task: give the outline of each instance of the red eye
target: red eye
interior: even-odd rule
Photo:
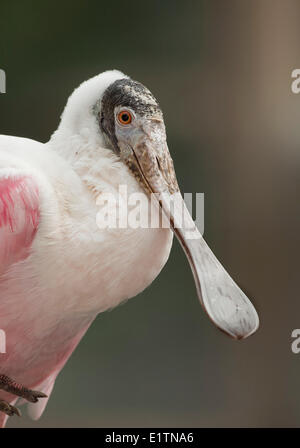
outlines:
[[[126,125],[130,124],[132,120],[132,116],[130,112],[126,110],[122,110],[118,115],[118,120],[122,125]]]

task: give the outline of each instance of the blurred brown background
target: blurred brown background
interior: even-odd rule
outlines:
[[[111,312],[99,316],[58,378],[54,392],[44,415],[39,422],[31,422],[27,417],[10,419],[9,427],[80,426],[86,427],[167,426],[226,427],[239,426],[300,426],[300,356],[291,352],[291,331],[300,327],[299,266],[299,228],[300,96],[291,92],[291,71],[300,67],[300,0],[277,0],[129,1],[92,1],[1,2],[0,29],[0,67],[7,73],[7,93],[0,96],[0,132],[33,138],[45,142],[57,127],[60,114],[71,91],[82,81],[109,68],[118,68],[148,86],[158,98],[164,111],[170,147],[182,190],[186,192],[205,192],[205,237],[216,254],[239,284],[253,300],[260,313],[261,327],[257,334],[243,342],[232,341],[213,327],[203,312],[197,300],[191,272],[176,241],[169,262],[157,280],[143,294]]]

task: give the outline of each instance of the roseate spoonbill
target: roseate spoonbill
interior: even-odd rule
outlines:
[[[184,217],[184,226],[178,226],[179,212],[164,197],[157,202],[157,208],[169,216],[173,228],[127,228],[121,229],[99,228],[95,218],[99,211],[95,199],[108,191],[115,196],[119,185],[127,185],[129,193],[140,192],[150,201],[150,193],[163,193],[180,196],[172,160],[167,145],[163,116],[157,101],[147,88],[118,71],[105,72],[83,83],[69,98],[58,128],[48,143],[44,144],[29,139],[6,136],[0,136],[0,327],[6,334],[6,353],[0,355],[0,422],[3,427],[8,415],[20,414],[14,405],[18,397],[29,401],[29,413],[37,419],[43,412],[58,374],[97,314],[116,306],[125,299],[135,296],[150,284],[159,273],[169,257],[174,232],[182,245],[192,269],[200,302],[215,325],[234,338],[246,338],[258,329],[258,316],[252,304],[223,268],[198,232],[190,215]],[[197,238],[187,239],[187,228],[192,229]]]

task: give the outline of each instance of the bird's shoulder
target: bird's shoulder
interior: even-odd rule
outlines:
[[[2,240],[17,240],[20,233],[32,235],[31,241],[37,230],[43,222],[42,234],[61,226],[62,219],[72,219],[72,211],[77,208],[78,201],[82,200],[82,182],[70,165],[47,145],[30,139],[0,135],[0,229],[4,234]]]
[[[15,153],[15,140],[5,136],[0,138],[0,273],[4,272],[7,268],[11,264],[27,257],[32,242],[38,228],[40,215],[38,186],[34,178],[29,171],[18,162],[18,158]]]
[[[64,194],[68,196],[71,192],[79,197],[82,187],[82,182],[70,165],[46,143],[42,143],[31,139],[4,135],[0,135],[0,179],[4,176],[8,177],[15,174],[24,175],[31,178],[37,186],[39,193],[40,207],[45,203],[47,207],[50,200],[53,206],[57,199],[58,200],[57,196]]]

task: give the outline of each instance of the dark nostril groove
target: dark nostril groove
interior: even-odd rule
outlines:
[[[161,170],[160,162],[159,161],[158,157],[156,157],[156,159],[159,170]]]

